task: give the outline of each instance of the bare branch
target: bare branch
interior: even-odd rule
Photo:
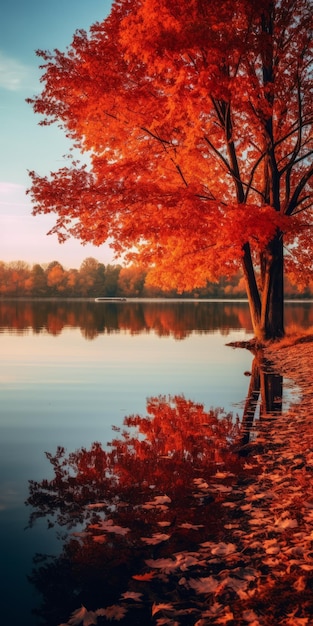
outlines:
[[[161,143],[162,144],[172,145],[172,141],[168,140],[162,138],[158,135],[154,133],[150,130],[145,127],[141,126],[140,128],[154,139]]]
[[[233,174],[231,167],[227,160],[222,154],[214,145],[209,139],[207,136],[204,136],[204,140],[207,142],[210,147],[218,157],[223,163],[225,166],[227,171],[231,174]]]
[[[286,215],[292,215],[297,206],[301,203],[301,199],[299,200],[300,195],[305,186],[309,180],[313,175],[313,165],[312,165],[301,179],[296,187],[293,194],[288,206],[285,212]]]
[[[301,200],[298,205],[298,206],[304,202],[308,199],[310,199],[310,202],[305,206],[298,210],[293,212],[293,215],[296,215],[309,209],[312,207],[312,202],[311,197],[312,196],[308,195],[301,199]]]

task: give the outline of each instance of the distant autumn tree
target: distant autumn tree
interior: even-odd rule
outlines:
[[[121,293],[126,296],[132,297],[137,296],[142,296],[144,291],[144,287],[146,275],[146,272],[144,268],[136,266],[128,266],[130,267],[121,268],[118,279],[118,288]]]
[[[21,260],[13,261],[8,264],[8,271],[7,275],[10,288],[10,293],[15,296],[24,295],[28,290],[30,286],[29,281],[30,268],[28,264]]]
[[[61,293],[65,291],[66,285],[66,273],[62,265],[56,261],[52,261],[48,266],[46,271],[47,285],[51,289],[52,293]]]
[[[38,296],[46,294],[47,290],[47,280],[45,272],[41,265],[37,264],[34,264],[31,271],[30,276],[31,288],[31,293]]]
[[[95,284],[97,281],[97,276],[99,264],[97,260],[92,257],[87,257],[82,263],[79,270],[79,275],[80,289],[81,293],[85,296],[94,295],[95,289]]]
[[[79,151],[88,153],[88,165],[75,160],[47,177],[31,171],[34,214],[56,212],[57,220],[53,230],[62,242],[70,236],[99,245],[109,239],[114,250],[150,267],[149,283],[189,291],[223,275],[232,275],[242,267],[255,335],[260,339],[280,337],[284,334],[283,306],[284,244],[289,251],[284,260],[289,273],[305,282],[313,271],[310,212],[312,204],[312,5],[310,0],[220,0],[118,0],[107,19],[92,26],[89,35],[78,30],[66,52],[37,51],[44,61],[43,92],[30,101],[36,112],[44,116],[42,124],[58,123]]]

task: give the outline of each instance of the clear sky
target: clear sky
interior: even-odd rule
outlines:
[[[54,223],[54,216],[32,216],[30,198],[24,194],[30,183],[27,170],[34,170],[44,175],[61,167],[68,145],[63,133],[55,126],[47,128],[38,126],[39,116],[34,114],[31,105],[26,104],[25,99],[40,92],[39,69],[40,60],[35,53],[35,49],[63,50],[70,44],[75,30],[79,28],[89,29],[90,25],[105,18],[110,11],[111,0],[18,0],[4,0],[1,10],[0,33],[0,133],[1,141],[0,164],[0,260],[5,261],[23,260],[32,263],[47,263],[57,259],[67,268],[78,267],[86,257],[92,256],[104,263],[112,262],[113,256],[108,246],[94,247],[90,245],[84,247],[75,239],[59,245],[56,236],[46,236],[47,231]]]

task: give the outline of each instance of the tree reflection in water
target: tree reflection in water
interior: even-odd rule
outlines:
[[[100,335],[118,332],[122,330],[135,334],[143,332],[153,332],[159,336],[171,335],[178,339],[184,339],[194,332],[198,333],[219,332],[227,336],[232,329],[243,329],[252,333],[248,302],[234,302],[196,300],[192,301],[137,301],[96,303],[92,301],[40,300],[16,300],[14,301],[0,301],[0,328],[12,331],[21,335],[31,333],[38,334],[43,332],[56,336],[60,335],[70,327],[79,329],[86,340],[93,341]],[[313,327],[313,310],[310,302],[294,303],[286,307],[286,327],[303,329]]]
[[[260,356],[255,356],[249,392],[242,422],[220,409],[205,411],[203,406],[179,396],[150,398],[147,403],[147,414],[144,418],[137,415],[125,418],[123,428],[105,449],[99,444],[67,454],[61,446],[54,455],[46,453],[55,473],[52,480],[30,481],[30,494],[27,504],[32,506],[30,526],[40,517],[47,518],[49,527],[56,526],[67,531],[61,554],[55,557],[36,556],[31,581],[43,595],[43,603],[38,612],[46,625],[104,624],[114,619],[124,624],[158,624],[183,625],[217,623],[227,615],[227,605],[237,598],[238,588],[228,588],[225,606],[205,602],[216,574],[220,576],[231,563],[243,570],[244,560],[233,552],[233,533],[238,521],[238,511],[231,500],[240,497],[237,485],[254,479],[246,468],[245,454],[237,454],[247,443],[258,392],[262,392],[262,415],[273,403],[279,408],[272,380],[260,367]],[[206,615],[210,621],[200,621]]]
[[[282,412],[283,384],[283,377],[273,370],[272,366],[264,357],[262,350],[256,350],[254,358],[252,362],[250,383],[243,413],[242,424],[243,433],[242,442],[243,445],[248,443],[250,439],[251,431],[257,412],[260,418],[273,417]]]
[[[68,327],[79,329],[86,340],[94,341],[100,335],[124,331],[134,334],[152,332],[159,336],[172,336],[179,340],[184,339],[193,333],[208,333],[214,332],[218,329],[223,335],[228,335],[231,329],[243,328],[252,333],[248,304],[244,302],[228,302],[180,301],[112,302],[97,303],[90,301],[55,301],[28,301],[0,302],[0,328],[9,329],[21,334],[46,332],[55,336],[61,335]]]

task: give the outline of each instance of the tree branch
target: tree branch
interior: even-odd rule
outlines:
[[[287,208],[285,212],[286,215],[292,215],[295,209],[301,202],[301,199],[299,202],[299,197],[302,191],[309,180],[313,175],[313,165],[312,165],[301,179],[295,189],[291,199]]]

